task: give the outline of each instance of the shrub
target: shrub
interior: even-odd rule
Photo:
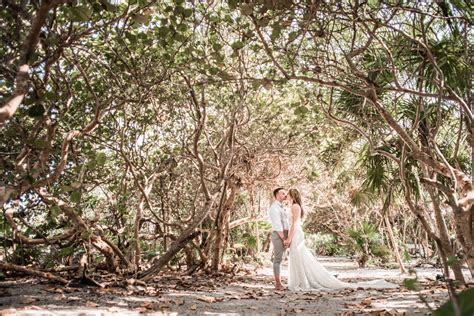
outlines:
[[[306,234],[305,237],[306,246],[310,249],[312,249],[316,254],[321,255],[330,256],[339,255],[343,255],[347,254],[347,247],[341,244],[339,239],[335,235],[331,234],[323,233],[317,233],[313,234]]]
[[[381,237],[376,226],[368,222],[363,222],[358,226],[354,226],[348,229],[347,232],[352,242],[353,251],[356,253],[359,266],[364,267],[366,263],[370,257],[375,257],[379,259],[383,262],[387,261],[390,255],[390,250],[381,243]]]

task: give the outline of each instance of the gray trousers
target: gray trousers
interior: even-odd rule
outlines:
[[[272,261],[273,263],[273,271],[275,276],[279,276],[280,274],[282,258],[285,251],[285,248],[282,240],[276,231],[272,232],[273,255]],[[288,237],[288,229],[283,231],[285,238]]]

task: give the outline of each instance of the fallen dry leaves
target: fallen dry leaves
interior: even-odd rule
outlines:
[[[347,308],[354,309],[359,309],[359,310],[371,307],[372,303],[372,301],[376,298],[372,297],[371,297],[363,299],[360,303],[345,303],[345,307]]]
[[[200,296],[202,297],[199,297],[196,299],[207,303],[214,303],[216,301],[215,297],[205,296]]]
[[[51,293],[60,293],[60,294],[64,293],[64,290],[60,288],[53,286],[49,287],[44,290]]]
[[[218,304],[219,302],[236,300],[228,304],[232,306],[242,305],[240,301],[245,302],[245,309],[252,314],[260,311],[269,312],[283,308],[287,313],[309,313],[314,306],[322,304],[321,298],[348,302],[344,305],[347,310],[336,315],[340,316],[357,315],[361,314],[373,316],[401,316],[405,314],[396,310],[382,309],[390,306],[380,302],[381,299],[388,300],[406,300],[407,295],[406,291],[366,291],[362,293],[355,289],[349,289],[338,291],[320,291],[295,293],[290,291],[276,292],[272,289],[273,284],[269,278],[231,276],[226,282],[224,278],[219,276],[211,280],[207,274],[199,276],[167,276],[155,277],[152,282],[144,283],[137,279],[115,278],[114,283],[104,288],[95,288],[87,287],[77,288],[48,285],[42,288],[42,296],[55,297],[58,302],[62,300],[86,302],[86,307],[97,307],[102,305],[102,301],[97,300],[105,294],[119,296],[121,300],[116,303],[117,307],[110,308],[108,312],[115,313],[124,308],[130,308],[130,304],[135,306],[134,310],[147,313],[172,309],[181,311],[186,310],[196,313],[210,308],[224,312],[228,306]],[[422,291],[423,294],[430,296],[436,293],[446,293],[440,286],[434,289],[430,288]],[[131,303],[124,298],[128,296],[140,297],[143,301]],[[97,303],[86,300],[94,296],[89,294],[96,294],[98,298],[93,298]],[[193,300],[188,296],[191,292],[196,296]],[[438,302],[442,300],[434,296],[433,301]],[[35,301],[24,301],[27,306]],[[271,310],[266,309],[262,306],[269,306]],[[77,292],[70,296],[67,293]],[[0,310],[0,316],[5,315]],[[103,282],[105,278],[98,278]],[[27,299],[34,299],[29,295]],[[297,307],[288,306],[293,304]]]
[[[405,314],[405,312],[399,312],[396,310],[388,310],[382,309],[384,310],[376,310],[370,311],[368,312],[368,316],[404,316]]]
[[[372,301],[376,298],[372,297],[368,297],[370,298],[364,298],[366,299],[362,300],[360,304],[366,307],[368,307],[372,305]]]
[[[286,312],[291,313],[301,313],[305,310],[302,308],[290,308],[286,310]]]
[[[178,299],[174,301],[175,304],[179,306],[186,304],[184,303],[186,302],[182,299]]]
[[[28,297],[24,298],[20,301],[20,304],[29,305],[39,300],[38,298]]]

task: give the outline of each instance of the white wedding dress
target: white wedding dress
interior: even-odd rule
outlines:
[[[398,285],[382,280],[376,280],[367,282],[351,283],[344,282],[339,280],[321,264],[305,246],[304,234],[301,226],[301,218],[295,222],[295,231],[289,249],[289,269],[288,286],[290,290],[303,290],[328,289],[357,288],[359,287],[384,289],[389,288],[397,288]]]

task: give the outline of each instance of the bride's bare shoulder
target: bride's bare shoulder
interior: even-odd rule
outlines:
[[[299,211],[301,208],[299,204],[293,204],[291,208],[292,211],[297,210]]]

